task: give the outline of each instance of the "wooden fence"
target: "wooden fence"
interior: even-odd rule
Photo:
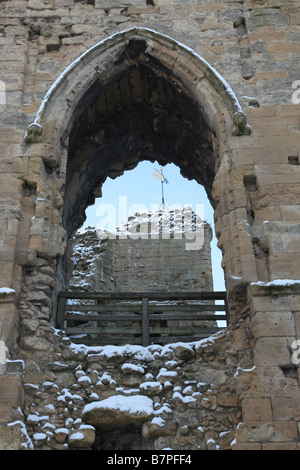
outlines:
[[[57,317],[56,326],[60,329],[64,329],[73,342],[94,345],[117,344],[140,344],[147,347],[150,343],[161,344],[182,341],[194,341],[210,335],[227,326],[229,321],[225,292],[204,292],[200,293],[190,292],[120,292],[116,293],[76,292],[61,292],[58,297]],[[217,325],[221,320],[222,326]]]

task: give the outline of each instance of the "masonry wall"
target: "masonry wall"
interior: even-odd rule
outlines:
[[[204,247],[200,250],[190,251],[186,251],[185,246],[186,241],[183,237],[180,241],[173,238],[168,239],[135,241],[129,239],[121,240],[115,245],[115,268],[116,290],[125,291],[129,291],[133,290],[140,291],[154,290],[177,291],[191,291],[195,290],[202,291],[213,291],[210,250],[210,245],[206,242]]]
[[[76,109],[76,90],[96,72],[101,75],[109,62],[110,51],[105,52],[106,61],[91,64],[90,56],[79,62],[73,72],[69,69],[48,104],[46,122],[27,131],[50,87],[73,61],[99,41],[130,28],[148,28],[147,32],[137,31],[152,55],[164,62],[167,72],[202,102],[213,138],[215,152],[218,156],[214,180],[209,195],[214,202],[216,234],[222,254],[232,322],[225,334],[227,347],[218,364],[212,361],[211,367],[230,376],[231,389],[223,388],[225,396],[233,395],[239,412],[232,419],[230,410],[225,411],[228,418],[226,429],[219,427],[217,433],[231,430],[234,439],[226,444],[226,448],[247,449],[299,449],[299,377],[295,341],[299,336],[299,207],[299,107],[296,88],[299,77],[300,14],[298,1],[270,0],[261,1],[157,0],[152,2],[95,0],[91,2],[67,0],[12,0],[0,2],[1,77],[6,89],[5,105],[2,95],[0,122],[1,161],[0,190],[1,217],[0,232],[1,265],[0,336],[5,345],[6,359],[1,358],[0,395],[1,448],[48,447],[58,440],[69,446],[66,435],[54,438],[56,430],[66,426],[66,406],[60,406],[66,385],[78,390],[78,384],[73,377],[79,365],[90,375],[86,351],[75,352],[63,333],[55,330],[55,302],[57,291],[64,282],[64,270],[59,270],[66,247],[67,235],[63,222],[67,150],[60,120]],[[200,74],[195,55],[183,54],[178,42],[192,49],[216,69],[232,90],[221,88],[211,94],[211,82],[219,83],[203,64]],[[241,130],[222,102],[230,99],[234,92],[252,131],[243,125]],[[177,163],[181,163],[187,178],[199,173],[199,161],[188,162],[183,152]],[[37,440],[42,429],[45,404],[53,406],[47,435],[44,427],[42,443]],[[200,371],[204,351],[195,358],[195,368]],[[84,400],[93,400],[91,389],[85,385]],[[77,429],[79,416],[73,415],[70,429]],[[68,411],[76,409],[75,397],[69,399]],[[214,354],[222,349],[218,338],[212,348]],[[96,368],[105,370],[106,365],[99,356]],[[120,164],[115,167],[115,176],[124,170],[124,165]],[[183,448],[184,439],[179,438],[175,445]],[[84,217],[81,211],[76,222],[81,223]],[[172,49],[166,37],[173,37]],[[241,368],[249,372],[235,374]],[[33,400],[41,400],[34,409]],[[167,154],[166,161],[173,158]]]
[[[186,239],[184,232],[157,234],[146,233],[142,234],[135,229],[133,238],[132,232],[122,236],[117,235],[115,238],[98,235],[96,229],[90,228],[83,232],[77,233],[73,239],[73,259],[74,267],[70,283],[71,288],[100,291],[115,291],[119,292],[144,291],[213,291],[211,253],[212,228],[204,222],[196,233],[196,228]],[[137,228],[141,221],[138,216],[129,222]]]

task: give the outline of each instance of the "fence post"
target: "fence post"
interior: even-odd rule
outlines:
[[[66,302],[66,297],[58,295],[57,313],[56,326],[59,329],[63,329],[64,327],[64,321]]]
[[[142,298],[142,345],[145,346],[149,346],[150,341],[150,337],[149,330],[150,332],[149,317],[149,298]]]

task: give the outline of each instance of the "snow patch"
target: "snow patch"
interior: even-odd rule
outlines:
[[[238,367],[234,375],[234,377],[238,377],[236,376],[240,373],[246,372],[250,372],[254,370],[255,370],[256,366],[251,367],[253,368],[248,369],[244,369],[240,367]]]
[[[147,381],[149,382],[144,382],[140,384],[140,389],[143,390],[149,390],[158,388],[160,391],[162,388],[162,386],[160,382],[154,381]]]
[[[83,440],[85,437],[83,433],[78,431],[79,432],[76,432],[70,435],[69,438],[70,441],[75,440]]]
[[[158,375],[157,374],[157,379],[159,379],[161,377],[175,377],[179,374],[175,371],[170,371],[165,368],[161,368],[161,369]]]
[[[141,395],[135,395],[130,397],[121,395],[115,395],[101,401],[93,402],[89,404],[84,407],[83,413],[86,413],[92,410],[99,409],[109,409],[118,410],[132,414],[139,414],[144,413],[148,415],[153,415],[154,412],[153,407],[153,401],[149,398],[145,396]]]
[[[47,437],[48,436],[44,433],[34,433],[33,436],[34,440],[37,441],[45,440]]]
[[[251,285],[256,285],[268,287],[271,286],[290,286],[298,284],[300,284],[300,280],[288,279],[278,279],[266,283],[261,281],[256,282],[252,282]]]
[[[130,371],[139,373],[143,374],[144,372],[144,368],[142,366],[129,363],[124,363],[122,366],[122,370],[125,371]]]
[[[5,295],[14,294],[16,291],[13,289],[6,287],[1,287],[0,290],[0,295],[4,295],[3,296]]]
[[[158,426],[163,427],[165,424],[165,420],[159,417],[154,417],[151,422],[151,424],[154,424]]]
[[[173,400],[178,399],[184,403],[188,403],[195,402],[196,400],[196,399],[190,396],[184,396],[180,393],[179,392],[175,392],[173,395]]]

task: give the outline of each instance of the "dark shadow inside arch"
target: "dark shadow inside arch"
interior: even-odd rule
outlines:
[[[189,179],[194,179],[204,186],[212,206],[216,204],[211,195],[212,186],[218,161],[215,137],[203,117],[199,106],[177,77],[173,75],[161,65],[157,59],[146,60],[144,50],[144,41],[132,41],[122,52],[116,64],[116,73],[109,76],[105,82],[96,81],[81,100],[74,115],[73,125],[70,132],[65,197],[64,224],[70,237],[82,224],[85,218],[85,210],[87,206],[93,204],[95,197],[101,195],[101,187],[107,177],[113,178],[134,167],[142,160],[157,161],[162,165],[173,163],[179,167],[183,176]]]

